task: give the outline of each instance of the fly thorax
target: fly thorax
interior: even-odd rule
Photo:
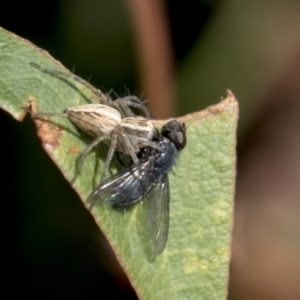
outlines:
[[[177,150],[175,145],[167,139],[164,139],[164,143],[160,143],[160,147],[161,147],[163,151],[158,159],[156,159],[155,165],[155,169],[163,173],[165,173],[169,172],[172,168],[176,159],[178,154],[178,150]]]

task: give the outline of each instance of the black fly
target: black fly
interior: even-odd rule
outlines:
[[[98,203],[104,203],[116,208],[125,210],[142,199],[146,210],[146,218],[151,240],[155,255],[161,254],[166,246],[168,236],[169,222],[169,202],[170,198],[168,172],[171,171],[180,150],[184,148],[186,144],[186,135],[185,124],[180,123],[176,120],[172,120],[164,125],[161,130],[152,141],[156,143],[162,150],[161,152],[148,146],[140,151],[138,164],[131,163],[129,166],[124,167],[121,171],[100,184],[89,196],[87,201],[90,209]]]

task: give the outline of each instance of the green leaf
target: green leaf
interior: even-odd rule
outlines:
[[[180,155],[174,171],[169,174],[171,199],[170,208],[170,229],[168,243],[163,253],[151,261],[147,252],[147,235],[141,219],[143,205],[138,205],[126,212],[117,211],[107,206],[96,206],[92,213],[114,249],[117,256],[141,299],[226,299],[230,251],[235,175],[235,156],[238,104],[230,91],[227,98],[220,103],[203,111],[180,118],[187,125],[187,146]],[[31,67],[29,63],[34,62],[44,67],[69,72],[44,51],[37,48],[29,42],[1,29],[0,34],[0,106],[20,121],[24,115],[23,107],[27,106],[29,102],[35,106],[38,112],[62,112],[65,108],[89,102],[97,102],[97,99],[88,88],[69,78],[61,78],[43,73]],[[68,180],[75,175],[75,160],[92,139],[81,133],[67,118],[53,117],[48,121],[35,120],[43,146]],[[100,147],[100,151],[89,154],[82,171],[74,186],[84,203],[97,183],[105,156],[106,147]],[[116,164],[112,168],[112,172],[116,171]],[[158,127],[164,122],[157,121]]]

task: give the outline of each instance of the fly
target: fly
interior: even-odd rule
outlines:
[[[87,202],[90,210],[96,205],[104,203],[118,209],[125,210],[142,199],[151,241],[155,255],[161,254],[166,246],[169,228],[169,205],[170,197],[168,173],[173,167],[180,151],[186,146],[186,133],[185,124],[172,120],[163,126],[159,135],[153,141],[163,150],[161,152],[149,147],[144,148],[140,151],[138,164],[131,163],[130,165],[125,167],[118,173],[101,183],[88,197]]]

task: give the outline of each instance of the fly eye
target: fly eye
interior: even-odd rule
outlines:
[[[186,136],[184,131],[179,131],[177,132],[176,133],[176,142],[174,142],[176,146],[176,147],[178,150],[182,150],[186,145]]]

